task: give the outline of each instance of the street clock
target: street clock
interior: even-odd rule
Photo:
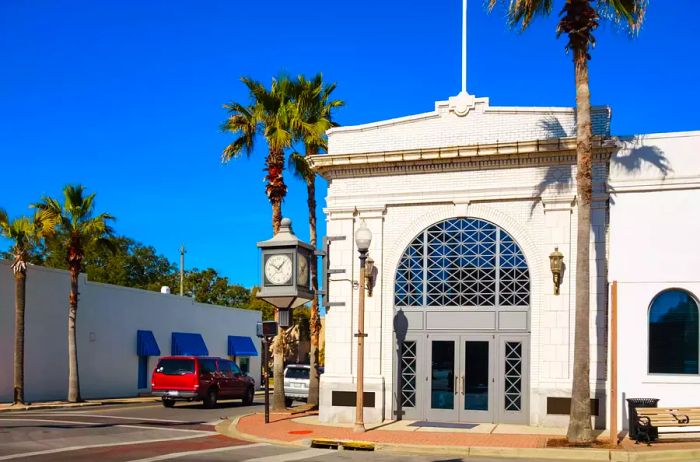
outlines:
[[[314,295],[311,289],[309,267],[314,254],[314,247],[298,239],[294,234],[291,227],[291,220],[284,217],[281,221],[280,230],[274,237],[266,241],[258,242],[257,246],[261,249],[262,259],[261,290],[257,293],[257,297],[265,300],[275,306],[282,312],[302,305],[313,299]]]

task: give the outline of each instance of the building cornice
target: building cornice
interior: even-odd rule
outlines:
[[[444,148],[405,150],[346,154],[330,154],[311,156],[307,159],[311,167],[325,179],[406,174],[429,173],[448,171],[476,170],[569,164],[576,163],[576,137],[554,139],[448,147]],[[592,140],[594,162],[607,162],[611,153],[618,148],[617,139],[595,135]]]

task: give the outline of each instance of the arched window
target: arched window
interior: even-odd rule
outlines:
[[[698,361],[700,348],[699,329],[699,313],[697,300],[689,293],[679,289],[669,289],[660,293],[653,299],[649,312],[649,373],[680,374],[698,374]]]
[[[437,223],[428,228],[415,238],[404,252],[397,268],[395,283],[395,306],[404,307],[528,307],[530,299],[530,281],[527,263],[519,246],[509,234],[493,224],[480,219],[464,218],[454,218]]]

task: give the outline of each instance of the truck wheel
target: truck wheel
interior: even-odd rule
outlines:
[[[293,403],[293,399],[291,398],[285,398],[285,406],[287,407],[291,407]]]
[[[175,400],[169,399],[163,399],[162,402],[163,406],[167,408],[171,408],[174,407],[175,403]]]
[[[249,387],[246,392],[242,400],[242,404],[246,406],[249,406],[253,404],[254,396],[254,389],[251,387]]]
[[[204,407],[208,409],[214,408],[216,405],[218,398],[218,393],[216,389],[210,389],[206,395],[204,399]]]

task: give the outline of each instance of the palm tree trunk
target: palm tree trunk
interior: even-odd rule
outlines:
[[[284,388],[284,362],[285,338],[284,329],[280,328],[279,327],[278,334],[273,340],[272,346],[273,354],[273,372],[274,384],[272,406],[272,410],[285,410],[286,408]],[[275,319],[278,320],[278,311],[276,310],[275,315]]]
[[[311,304],[310,319],[310,379],[308,400],[308,404],[318,407],[319,401],[318,347],[319,345],[320,325],[318,296],[315,294]],[[316,213],[315,184],[315,176],[306,180],[307,186],[307,202],[309,213],[310,245],[315,249],[317,244]],[[318,289],[317,264],[317,257],[311,257],[310,266],[311,288],[313,293],[316,294]]]
[[[577,46],[574,50],[577,115],[577,207],[578,215],[576,277],[575,297],[576,301],[574,354],[572,395],[569,427],[567,433],[569,443],[583,444],[592,442],[590,402],[590,342],[589,338],[590,320],[590,240],[592,189],[592,146],[591,141],[592,133],[590,107],[590,95],[588,75],[588,61],[587,48]]]
[[[287,189],[283,179],[284,159],[284,151],[271,148],[266,161],[268,171],[266,191],[272,207],[272,221],[273,231],[275,235],[279,232],[282,218],[282,202],[286,194]],[[272,346],[273,352],[273,369],[274,385],[272,405],[273,410],[283,410],[287,407],[285,405],[284,382],[284,354],[285,342],[283,329],[279,328],[277,336],[273,340]],[[278,310],[275,308],[275,319],[278,320]]]
[[[68,386],[68,402],[81,402],[79,382],[76,331],[76,323],[78,304],[78,280],[80,269],[80,264],[76,265],[71,262],[70,267],[70,271],[71,287],[69,297],[68,334],[69,377]]]
[[[283,178],[284,162],[284,150],[270,149],[266,162],[267,169],[268,173],[266,179],[267,183],[266,188],[267,195],[272,207],[272,221],[273,233],[277,234],[280,228],[282,217],[282,202],[287,193],[287,188]]]
[[[21,269],[15,272],[15,288],[16,292],[15,303],[15,339],[14,362],[14,391],[13,404],[25,404],[24,395],[24,339],[25,335],[24,330],[25,325],[26,287],[26,269]]]

